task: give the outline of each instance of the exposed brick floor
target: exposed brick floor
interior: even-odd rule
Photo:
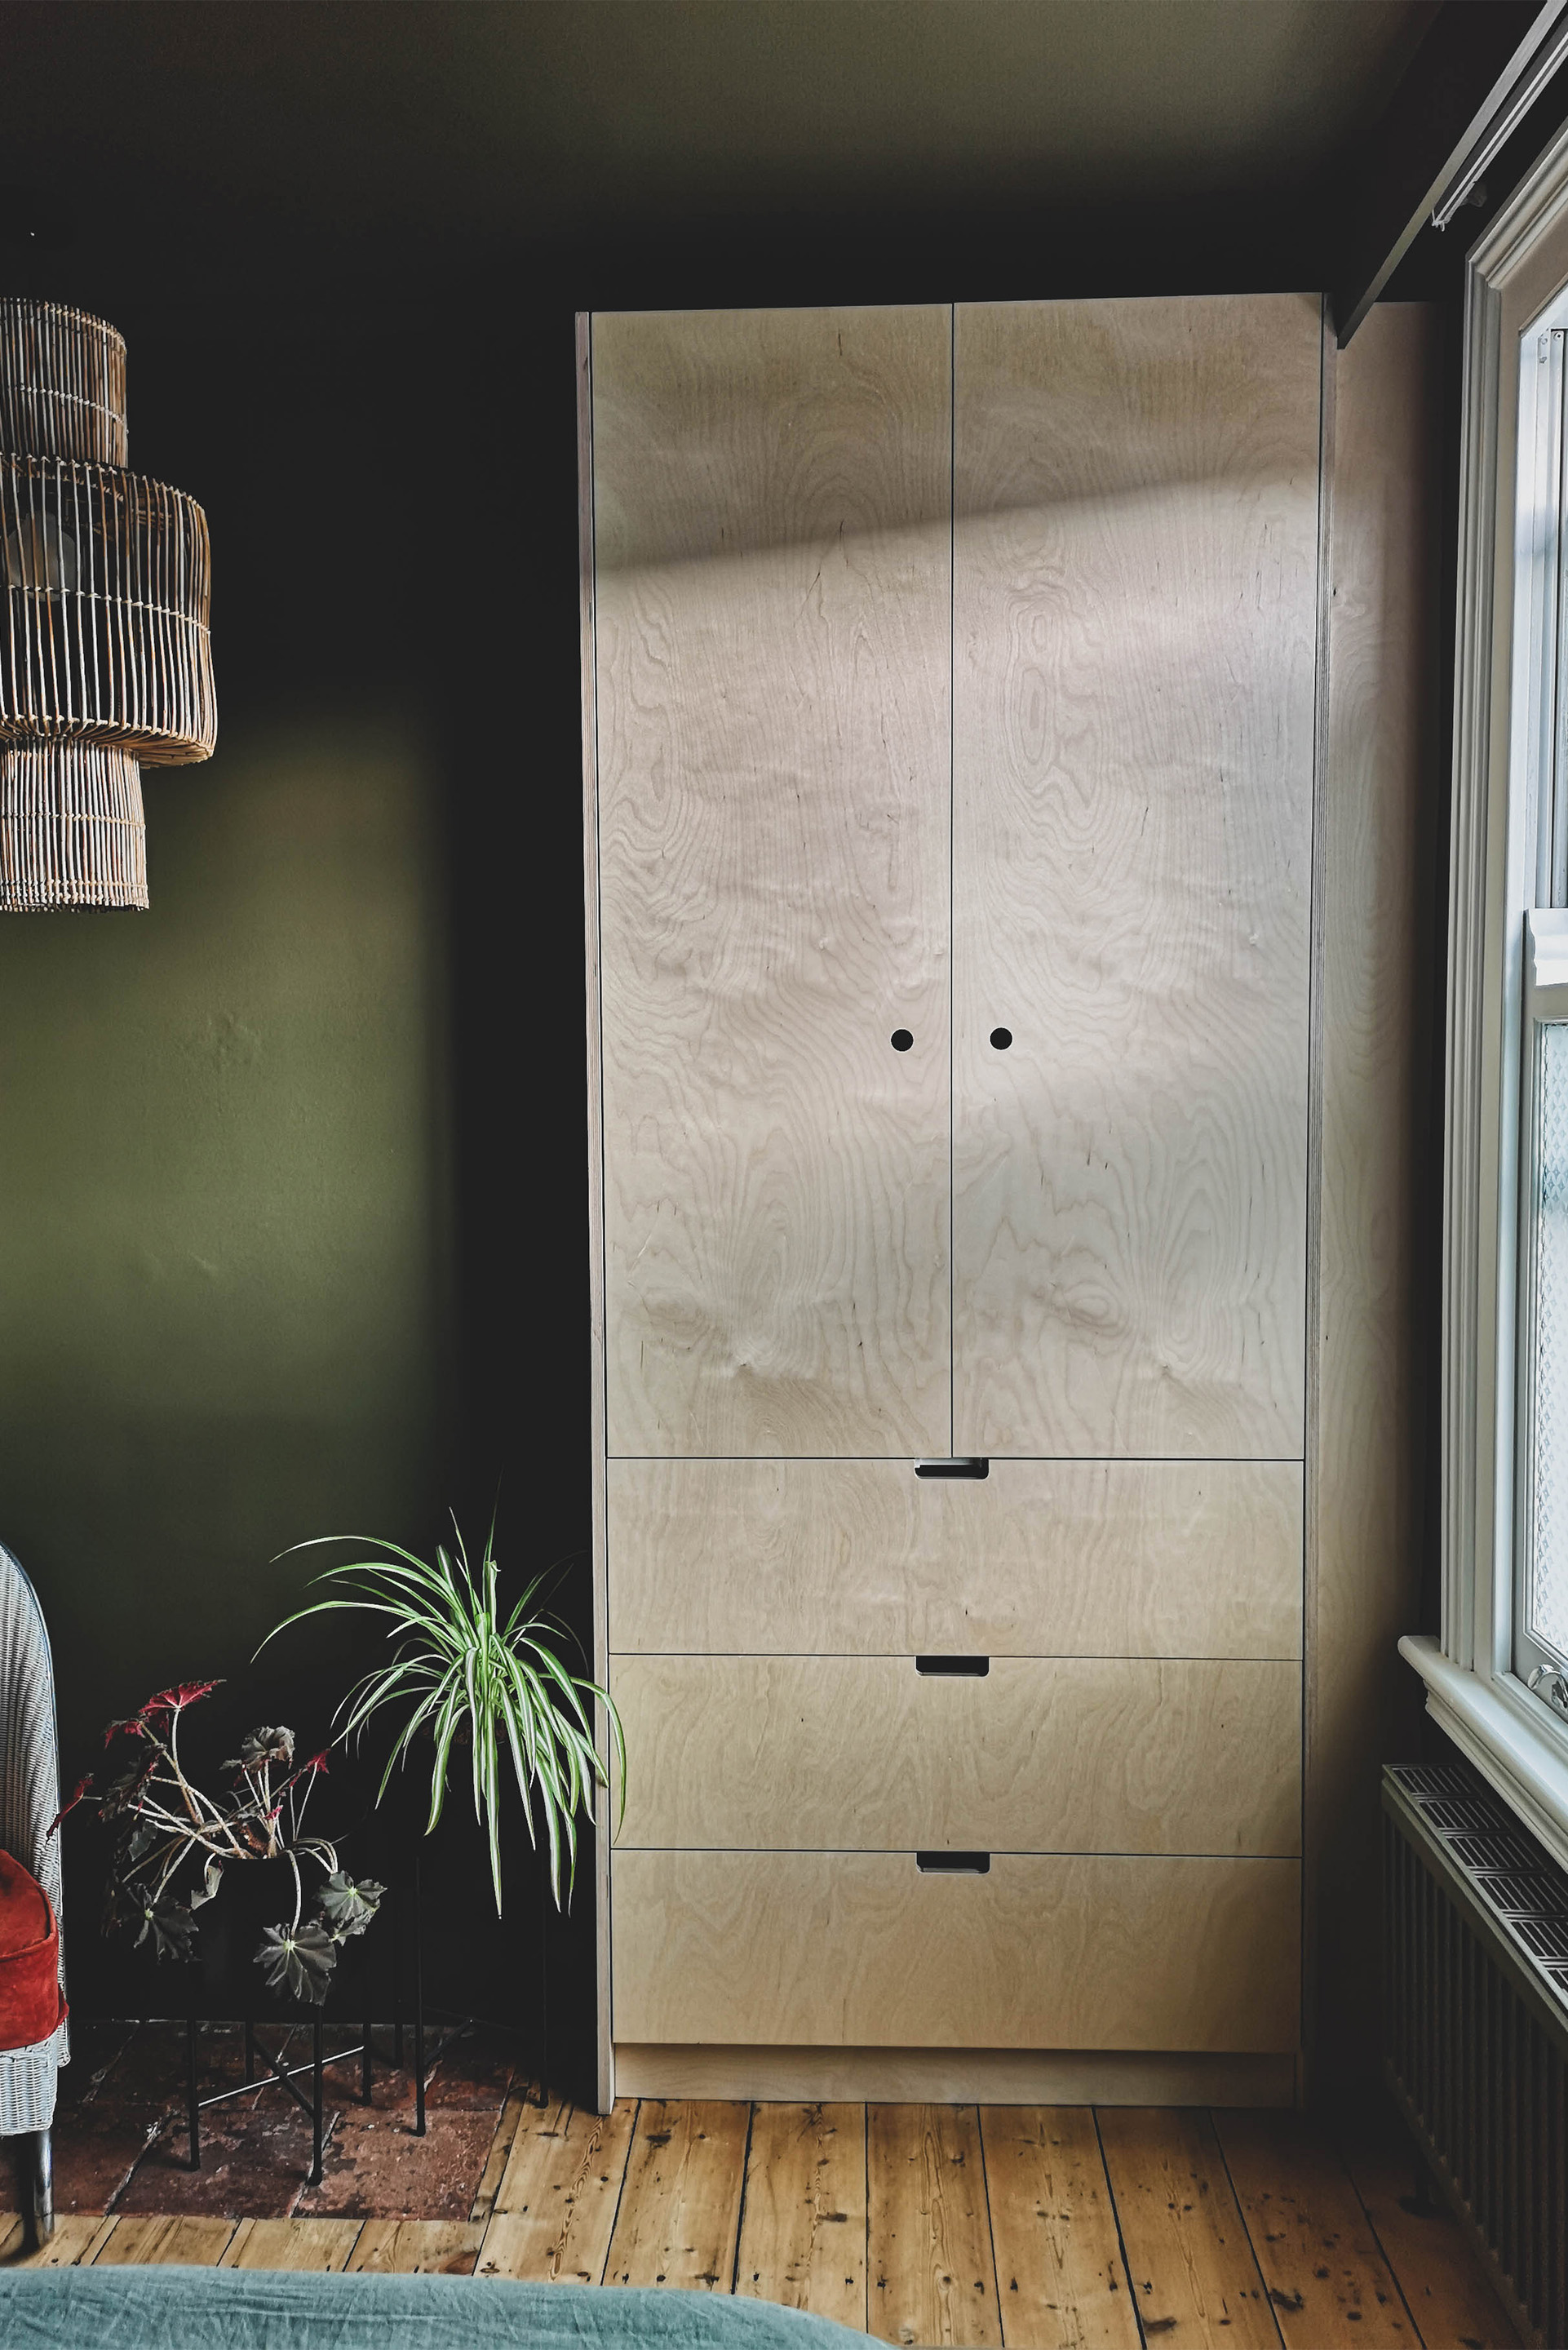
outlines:
[[[61,2076],[54,2137],[56,2208],[60,2214],[151,2213],[265,2218],[308,2214],[464,2220],[484,2217],[529,2084],[518,2046],[483,2026],[427,2032],[427,2132],[415,2137],[412,2074],[377,2067],[370,2104],[360,2104],[358,2062],[326,2073],[324,2178],[318,2188],[306,2187],[312,2139],[309,2116],[276,2085],[234,2099],[202,2115],[201,2168],[190,2170],[185,2124],[185,2033],[181,2023],[73,2023],[73,2056]],[[238,2027],[209,2026],[202,2033],[203,2095],[243,2079],[243,2038]],[[309,2033],[297,2033],[286,2062],[308,2061]],[[358,2037],[346,2029],[327,2035],[327,2050]],[[389,2028],[375,2036],[390,2057]],[[266,2045],[276,2046],[276,2032],[262,2033]]]

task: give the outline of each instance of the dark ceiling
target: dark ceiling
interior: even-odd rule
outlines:
[[[1430,0],[7,0],[0,13],[7,104],[0,172],[47,240],[72,241],[88,274],[136,255],[162,279],[286,267],[297,282],[341,271],[421,269],[459,250],[570,239],[605,253],[741,219],[776,236],[794,224],[916,213],[1062,229],[1064,211],[1249,197],[1273,211],[1322,182],[1336,154],[1375,119],[1436,12]]]
[[[27,88],[26,109],[7,105],[6,144],[134,175],[149,161],[192,185],[250,205],[335,210],[349,220],[421,217],[472,230],[614,220],[634,206],[678,215],[721,202],[850,204],[874,195],[1139,192],[1261,186],[1306,175],[1376,111],[1434,9],[1415,0],[288,0],[26,1],[6,10],[11,86]]]

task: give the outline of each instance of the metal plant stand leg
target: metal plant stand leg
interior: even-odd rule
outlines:
[[[318,2013],[313,2022],[313,2160],[308,2183],[313,2186],[320,2184],[323,2176],[324,2097],[323,2071],[323,2022]]]
[[[361,2042],[326,2056],[324,2044],[325,2018],[318,2010],[311,2017],[311,2054],[306,2063],[288,2064],[289,2048],[299,2024],[275,2019],[286,2038],[275,2051],[259,2041],[254,2014],[244,2018],[244,2082],[201,2095],[200,2020],[192,2011],[187,2017],[187,2111],[191,2169],[201,2165],[201,2115],[203,2110],[275,2085],[282,2088],[311,2119],[312,2152],[307,2185],[319,2185],[324,2176],[325,2128],[325,2071],[327,2065],[358,2064],[361,2100],[373,2104],[375,2048],[371,2021],[363,2022]],[[426,2135],[425,2049],[417,1863],[412,1883],[412,2051],[416,2101],[415,2135]],[[399,2069],[405,2069],[400,1940],[403,1906],[394,1887],[392,1956],[394,2022]],[[308,2095],[299,2083],[305,2074],[310,2075]]]
[[[414,2064],[416,2085],[416,2136],[426,2135],[424,2028],[422,1991],[422,1939],[421,1924],[419,1863],[415,1856],[413,1882],[414,1943],[413,1960],[414,1988]]]
[[[26,2153],[28,2237],[31,2245],[35,2250],[48,2242],[53,2234],[55,2222],[53,2191],[51,2130],[46,2129],[30,2134]]]
[[[187,2100],[189,2143],[189,2168],[192,2170],[200,2169],[200,2110],[198,2068],[198,2022],[192,2012],[187,2021]]]
[[[402,1970],[401,1965],[402,1898],[400,1887],[394,1884],[391,1893],[392,1909],[392,1945],[391,1950],[394,2064],[400,2070],[404,2062],[404,2039],[401,1996]]]
[[[548,1962],[546,1880],[541,1870],[539,1880],[539,1918],[538,1944],[540,1954],[540,2042],[537,2090],[527,2101],[538,2109],[545,2108],[548,2102],[549,2043],[548,2018]]]

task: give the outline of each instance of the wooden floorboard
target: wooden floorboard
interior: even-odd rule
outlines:
[[[500,2186],[505,2174],[519,2131],[542,2109],[532,2106],[528,2088],[513,2088],[505,2099],[485,2165],[470,2211],[471,2221],[485,2222],[493,2216]]]
[[[597,2284],[603,2281],[639,2108],[631,2101],[620,2101],[606,2117],[559,2103],[542,2112],[533,2108],[520,2120],[477,2263],[481,2273],[545,2282],[564,2281]]]
[[[1180,2345],[1202,2344],[1206,2350],[1282,2350],[1280,2334],[1209,2116],[1199,2111],[1162,2108],[1104,2108],[1097,2119],[1139,2320],[1150,2339],[1169,2332]]]
[[[1377,2115],[1343,2131],[1338,2148],[1416,2325],[1424,2350],[1519,2350],[1520,2337],[1500,2303],[1456,2219],[1425,2191],[1410,2140]]]
[[[999,2350],[1002,2343],[978,2110],[971,2106],[871,2106],[867,2110],[869,2332],[882,2340],[906,2345],[954,2345],[958,2350]]]
[[[483,2224],[473,2221],[374,2219],[365,2221],[346,2267],[349,2272],[471,2274],[475,2269],[484,2232]]]
[[[1072,2345],[1072,2350],[1139,2350],[1139,2332],[1122,2258],[1116,2220],[1092,2109],[1081,2107],[987,2107],[981,2111],[981,2128],[1002,2325],[1006,2345],[1027,2350],[1042,2345]]]
[[[357,2220],[288,2217],[242,2220],[219,2259],[218,2266],[249,2270],[330,2272],[345,2270],[354,2251],[364,2223]]]
[[[736,2271],[737,2293],[811,2312],[863,2333],[867,2324],[867,2112],[861,2105],[769,2105],[753,2108]]]
[[[733,2284],[750,2106],[737,2104],[649,2100],[640,2106],[605,2272],[606,2282],[632,2286],[671,2286],[729,2292]]]
[[[542,2110],[510,2096],[469,2219],[360,2219],[67,2214],[42,2251],[26,2252],[21,2220],[0,2212],[0,2260],[10,2265],[192,2265],[379,2272],[435,2272],[730,2290],[808,2311],[892,2343],[981,2350],[1519,2350],[1519,2341],[1469,2240],[1448,2211],[1419,2191],[1414,2148],[1390,2113],[1332,2131],[1291,2113],[1153,2109],[622,2102],[604,2118],[558,2103]]]
[[[197,2266],[216,2266],[241,2223],[228,2218],[198,2216],[164,2217],[138,2214],[119,2219],[91,2256],[91,2263],[99,2266],[170,2264]]]
[[[118,2223],[114,2218],[92,2214],[65,2215],[57,2220],[53,2235],[43,2248],[30,2251],[26,2249],[22,2221],[13,2219],[0,2242],[0,2259],[6,2266],[51,2268],[91,2264]]]
[[[1229,2172],[1287,2350],[1414,2350],[1417,2339],[1406,2305],[1357,2193],[1333,2146],[1309,2118],[1293,2113],[1229,2112],[1213,2116]]]

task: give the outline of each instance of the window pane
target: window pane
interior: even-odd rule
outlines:
[[[1531,1566],[1527,1625],[1534,1638],[1568,1659],[1568,1024],[1552,1023],[1539,1028],[1539,1083],[1534,1219],[1533,1427]]]

